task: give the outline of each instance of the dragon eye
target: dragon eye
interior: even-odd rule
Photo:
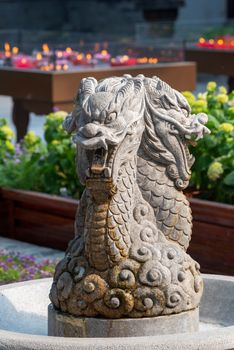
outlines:
[[[105,120],[106,123],[110,123],[114,121],[116,119],[117,115],[117,113],[115,112],[113,112],[108,115],[107,116]]]

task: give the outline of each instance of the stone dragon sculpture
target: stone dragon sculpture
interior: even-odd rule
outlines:
[[[147,78],[142,75],[136,77],[126,76],[108,78],[98,82],[93,78],[86,78],[82,80],[73,113],[66,118],[64,126],[67,131],[74,134],[74,140],[77,145],[77,170],[80,181],[86,186],[77,212],[75,224],[75,238],[70,242],[64,259],[57,265],[50,294],[50,298],[56,309],[77,316],[100,316],[108,318],[137,317],[145,317],[171,314],[193,309],[198,306],[202,293],[203,286],[198,264],[186,252],[191,236],[192,221],[189,204],[182,191],[188,184],[193,159],[188,150],[187,144],[209,132],[205,125],[207,118],[204,114],[192,115],[186,99],[157,77]]]

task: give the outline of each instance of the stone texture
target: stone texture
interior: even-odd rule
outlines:
[[[186,252],[191,236],[191,213],[188,202],[182,192],[187,186],[191,174],[190,170],[193,160],[188,150],[187,144],[202,137],[209,130],[204,126],[208,117],[202,113],[192,116],[189,105],[184,97],[157,77],[147,78],[142,75],[135,77],[127,75],[121,77],[112,77],[98,82],[93,78],[86,78],[82,80],[73,113],[65,119],[64,128],[72,134],[77,145],[77,168],[79,179],[86,185],[76,217],[75,230],[75,237],[70,243],[65,257],[57,266],[50,295],[51,301],[58,310],[77,316],[116,318],[138,318],[173,314],[195,309],[198,305],[202,294],[202,281],[199,271],[199,265]]]
[[[4,308],[1,299],[0,316],[0,320],[6,321],[8,326],[5,331],[0,329],[0,349],[9,350],[68,350],[88,350],[92,349],[105,350],[133,350],[137,349],[154,350],[162,349],[193,350],[229,350],[234,348],[234,296],[233,292],[234,284],[234,277],[225,276],[203,275],[204,285],[204,292],[201,303],[200,310],[201,323],[210,320],[211,324],[201,324],[201,330],[199,326],[199,332],[157,336],[110,338],[80,338],[78,341],[77,338],[46,337],[44,331],[47,325],[47,321],[46,314],[49,301],[47,293],[52,282],[52,279],[47,279],[13,284],[0,287],[0,295],[4,294],[5,298],[9,300],[9,312]],[[23,322],[26,314],[31,314],[31,320],[27,322]],[[29,334],[29,329],[33,327],[37,335]],[[39,309],[42,310],[45,317],[40,317],[37,313]],[[220,328],[222,323],[231,325],[228,327]],[[222,288],[222,293],[217,292],[218,288]],[[17,333],[20,327],[23,334]],[[211,328],[207,332],[206,328]],[[225,310],[223,313],[218,311]]]
[[[47,306],[49,301],[48,296],[52,279],[42,279],[42,280],[22,282],[11,284],[0,287],[0,330],[12,331],[21,333],[34,334],[47,335]]]
[[[51,303],[48,309],[48,335],[64,337],[98,338],[115,337],[151,336],[167,334],[182,333],[189,333],[198,331],[199,325],[199,314],[198,309],[188,311],[178,314],[146,318],[130,319],[125,318],[119,319],[110,319],[94,318],[90,317],[86,318],[78,317],[73,317],[67,314],[67,315],[56,310],[54,308]]]

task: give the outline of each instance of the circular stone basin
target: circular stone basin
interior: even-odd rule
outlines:
[[[116,350],[125,350],[171,349],[183,350],[200,349],[215,350],[226,349],[234,349],[234,277],[210,275],[203,275],[204,283],[204,292],[200,308],[200,324],[199,331],[194,333],[184,333],[164,335],[136,337],[108,338],[68,338],[47,336],[47,309],[50,302],[48,296],[52,279],[47,279],[11,284],[0,287],[0,349],[15,350],[39,349],[62,350],[70,349],[75,350],[92,349],[107,350],[111,349]]]

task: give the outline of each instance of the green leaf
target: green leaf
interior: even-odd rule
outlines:
[[[217,140],[214,135],[208,135],[204,137],[204,143],[207,149],[211,149],[215,147],[216,146],[218,141]]]
[[[234,171],[231,172],[227,175],[225,177],[223,181],[225,185],[232,186],[234,186]]]
[[[218,129],[218,128],[220,124],[218,120],[212,115],[209,115],[208,118],[208,123],[206,125],[208,128],[212,130],[213,129]]]

